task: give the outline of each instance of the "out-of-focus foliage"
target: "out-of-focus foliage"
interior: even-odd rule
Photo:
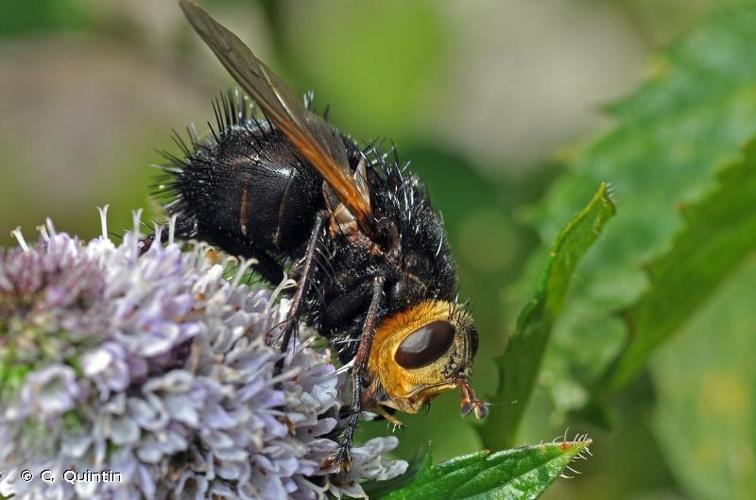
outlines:
[[[477,428],[486,447],[507,447],[513,444],[523,413],[529,402],[532,390],[541,365],[541,360],[550,337],[551,329],[562,308],[572,276],[579,262],[598,238],[605,224],[616,213],[607,185],[602,183],[589,203],[558,235],[553,245],[533,299],[528,303],[518,317],[515,331],[507,345],[504,354],[496,359],[499,379],[498,390],[491,400],[491,412],[484,425]]]
[[[682,207],[685,227],[675,239],[671,250],[652,262],[647,268],[650,282],[649,287],[634,305],[623,313],[628,323],[630,338],[599,390],[615,393],[641,370],[653,350],[681,327],[718,287],[756,248],[756,142],[751,142],[746,148],[741,158],[732,162],[718,173],[716,186],[702,201]]]
[[[299,19],[307,21],[296,23],[300,31],[293,40],[292,57],[313,80],[319,82],[318,102],[334,103],[333,117],[347,130],[361,139],[371,138],[385,130],[391,130],[393,139],[398,140],[412,134],[413,118],[424,103],[424,90],[428,84],[427,79],[442,61],[446,33],[438,12],[428,0],[413,1],[389,0],[378,2],[366,2],[360,10],[352,8],[353,2],[346,0],[329,0],[323,3],[310,2],[305,4],[293,14],[295,23]],[[322,30],[332,17],[332,12],[340,12],[338,29]],[[309,57],[309,47],[317,46],[317,57]],[[350,109],[360,111],[346,116],[341,111]]]
[[[697,311],[679,333],[654,356],[651,367],[657,394],[656,408],[653,417],[656,432],[665,457],[681,485],[693,498],[752,499],[756,493],[756,365],[753,361],[753,354],[756,350],[756,336],[754,332],[754,284],[756,280],[756,259],[753,254],[734,271],[720,291]]]
[[[606,419],[614,396],[640,373],[655,349],[677,332],[685,336],[665,350],[651,372],[658,391],[655,432],[671,469],[688,492],[704,498],[751,498],[756,491],[756,442],[753,438],[755,394],[752,369],[738,361],[740,352],[751,352],[749,338],[739,330],[753,331],[753,312],[743,283],[744,261],[754,254],[756,199],[753,144],[741,154],[741,147],[756,131],[756,66],[744,62],[756,59],[756,3],[748,1],[722,8],[657,59],[651,81],[630,97],[608,109],[619,125],[580,152],[530,216],[545,241],[587,194],[588,186],[606,178],[614,184],[619,213],[597,246],[578,269],[576,283],[550,344],[540,382],[547,388],[558,415],[575,410],[602,426],[627,422],[627,418]],[[532,282],[532,262],[518,290]],[[721,283],[732,281],[721,291]]]
[[[616,312],[633,304],[649,286],[641,264],[667,249],[682,223],[677,206],[700,196],[712,188],[714,171],[723,162],[737,155],[741,145],[756,132],[756,66],[743,62],[756,59],[756,5],[751,1],[717,11],[700,27],[672,47],[656,60],[654,77],[637,92],[609,109],[619,126],[592,143],[569,164],[567,173],[554,184],[542,203],[532,211],[531,219],[547,242],[571,211],[575,210],[597,182],[608,180],[613,184],[618,202],[618,216],[607,230],[601,243],[579,270],[580,277],[573,291],[573,300],[565,307],[564,316],[555,328],[554,343],[550,346],[545,366],[554,400],[560,411],[580,409],[590,397],[586,387],[593,387],[619,349],[627,333],[623,322]],[[716,289],[710,288],[696,293],[713,293]],[[564,397],[568,387],[573,396]]]
[[[32,2],[5,0],[0,7],[2,11],[0,18],[0,37],[11,37],[80,29],[86,26],[88,22],[88,16],[81,0],[36,0]]]

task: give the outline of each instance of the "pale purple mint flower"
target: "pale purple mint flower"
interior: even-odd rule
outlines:
[[[18,231],[19,247],[0,252],[0,471],[5,472],[0,494],[14,493],[17,498],[159,498],[163,497],[298,498],[364,496],[360,480],[386,480],[405,472],[406,462],[383,457],[398,445],[396,437],[375,438],[353,449],[353,467],[346,477],[328,475],[319,465],[334,449],[340,428],[339,409],[347,403],[345,374],[335,371],[328,351],[311,348],[307,334],[288,355],[283,374],[273,378],[273,367],[280,354],[271,344],[290,304],[284,299],[275,301],[276,293],[240,283],[248,264],[242,262],[231,281],[223,277],[233,259],[219,257],[204,244],[194,244],[183,252],[170,233],[167,246],[156,243],[141,257],[137,249],[139,214],[135,214],[135,230],[126,234],[120,246],[109,241],[102,209],[103,236],[86,244],[54,229],[49,220],[37,245],[29,248]],[[65,470],[120,473],[120,480],[67,482],[62,480]],[[18,476],[26,468],[33,473],[32,481],[21,481]],[[39,474],[45,469],[57,480],[45,482]]]

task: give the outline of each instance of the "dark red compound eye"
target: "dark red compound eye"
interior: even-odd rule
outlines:
[[[403,340],[395,354],[395,361],[404,368],[412,369],[426,366],[434,362],[449,350],[454,339],[455,329],[448,321],[434,321],[418,329]]]

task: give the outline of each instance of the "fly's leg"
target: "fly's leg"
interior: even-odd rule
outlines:
[[[317,249],[317,245],[321,236],[323,225],[329,214],[326,210],[317,213],[315,220],[303,259],[303,265],[297,289],[293,297],[290,311],[286,321],[283,327],[283,336],[280,348],[281,352],[286,354],[290,340],[298,324],[302,311],[303,302],[309,287],[315,269],[314,264],[314,257]],[[274,371],[275,376],[279,375],[283,368],[284,360],[285,356],[282,356],[276,363]]]
[[[366,372],[371,348],[375,335],[375,325],[377,312],[383,290],[384,276],[374,277],[372,299],[365,320],[353,368],[351,373],[352,389],[352,400],[351,409],[345,429],[339,441],[337,450],[325,460],[321,467],[323,470],[348,471],[351,466],[351,456],[350,452],[353,436],[356,429],[361,411],[362,379]]]

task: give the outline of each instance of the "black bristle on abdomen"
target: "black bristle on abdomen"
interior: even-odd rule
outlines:
[[[199,181],[205,181],[199,174],[202,170],[201,166],[206,163],[207,153],[216,148],[223,147],[223,143],[237,140],[240,135],[254,139],[257,130],[262,130],[264,124],[253,118],[255,108],[248,97],[233,89],[219,95],[212,103],[215,122],[214,126],[208,122],[211,133],[201,138],[197,135],[193,124],[186,128],[186,139],[179,131],[173,130],[172,139],[180,151],[180,156],[166,151],[158,151],[167,162],[155,165],[164,172],[153,185],[154,190],[151,194],[159,201],[168,215],[180,214],[185,217],[191,217],[196,210],[186,205],[188,201],[185,196],[188,186]],[[220,169],[216,168],[214,173],[219,173]],[[269,127],[266,121],[264,127]]]
[[[182,227],[192,228],[191,233],[176,236],[206,241],[234,255],[257,259],[265,269],[257,269],[268,279],[280,278],[282,264],[291,259],[304,241],[316,211],[323,207],[322,181],[313,168],[306,164],[283,134],[266,120],[256,118],[250,98],[234,90],[221,94],[213,103],[214,123],[208,123],[210,133],[200,139],[190,127],[186,138],[174,133],[174,139],[180,154],[162,153],[167,162],[160,167],[164,172],[156,184],[155,194],[169,216],[174,215],[185,222]]]

